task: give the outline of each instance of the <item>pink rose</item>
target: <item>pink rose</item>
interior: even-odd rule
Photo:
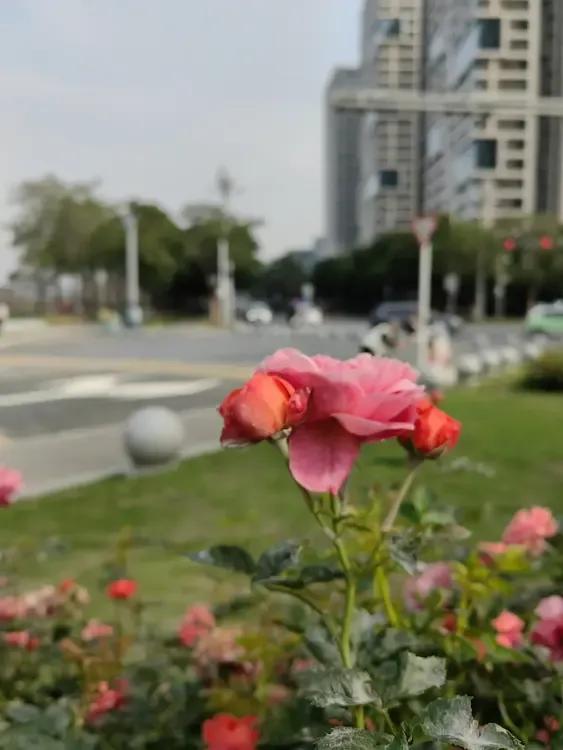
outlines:
[[[202,635],[195,644],[194,654],[196,661],[200,667],[205,667],[220,664],[233,664],[241,661],[244,657],[245,652],[242,646],[238,642],[242,635],[242,631],[236,627],[225,628],[218,627]]]
[[[535,610],[535,614],[542,620],[563,618],[563,597],[555,595],[548,597],[541,600]]]
[[[123,707],[126,702],[126,695],[128,686],[125,680],[119,680],[112,686],[106,682],[101,682],[97,685],[95,695],[88,708],[86,719],[86,724],[96,724],[105,714],[119,710]]]
[[[26,612],[26,608],[21,598],[16,596],[6,596],[0,598],[0,622],[8,622],[25,617]]]
[[[417,414],[416,406],[422,395],[422,390],[416,383],[417,374],[409,365],[392,359],[378,358],[363,354],[345,362],[322,355],[309,357],[294,349],[284,349],[267,358],[260,367],[260,371],[280,377],[299,392],[309,393],[307,407],[301,422],[294,426],[289,439],[290,470],[297,482],[309,491],[338,493],[348,477],[360,452],[362,444],[394,438],[413,430]]]
[[[113,626],[101,622],[98,620],[94,619],[89,621],[83,629],[81,633],[82,640],[86,642],[108,638],[112,636],[114,632]]]
[[[11,502],[15,494],[20,491],[23,485],[22,475],[17,471],[9,469],[5,467],[0,467],[0,506],[8,506]]]
[[[531,639],[532,643],[542,646],[550,651],[550,657],[553,662],[558,662],[563,661],[563,598],[558,596],[551,596],[541,601],[535,611],[541,619],[533,628],[531,634]]]
[[[505,648],[510,649],[520,646],[523,642],[523,631],[525,624],[523,620],[515,614],[507,610],[505,610],[496,618],[491,623],[493,627],[497,632],[496,641],[499,645]]]
[[[558,532],[558,524],[548,508],[534,507],[530,509],[522,509],[516,513],[504,531],[502,538],[503,542],[510,545],[522,545],[532,554],[536,556],[541,554],[546,549],[546,539],[553,537]]]
[[[183,645],[189,647],[193,647],[203,636],[212,631],[215,627],[216,623],[214,615],[208,607],[204,605],[195,605],[187,610],[181,623],[178,633],[179,638]]]
[[[428,564],[421,573],[416,576],[412,576],[406,581],[404,589],[404,597],[407,608],[413,611],[422,608],[423,601],[436,589],[450,590],[453,586],[453,580],[450,566],[444,562],[436,562],[438,563]]]

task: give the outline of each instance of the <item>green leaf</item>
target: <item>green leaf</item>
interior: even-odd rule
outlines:
[[[228,545],[218,545],[197,552],[188,554],[187,557],[191,560],[198,563],[213,566],[249,575],[253,575],[256,569],[256,565],[248,552],[241,547]]]
[[[325,708],[331,706],[347,707],[374,704],[381,705],[381,700],[375,691],[368,673],[357,669],[332,668],[325,670],[312,670],[302,675],[299,681],[302,695],[317,707]]]
[[[257,561],[255,572],[253,578],[254,582],[260,583],[276,577],[289,568],[296,565],[298,562],[302,547],[301,543],[289,540],[273,547],[262,554]]]
[[[391,536],[388,547],[390,558],[411,576],[417,571],[417,557],[419,549],[419,540],[415,538],[412,534],[406,533],[401,535]]]
[[[26,724],[37,721],[41,717],[41,712],[37,707],[30,704],[18,702],[15,702],[8,705],[5,712],[6,716],[13,722],[19,724]]]
[[[473,718],[471,706],[471,698],[464,696],[458,696],[451,699],[439,699],[430,704],[426,709],[422,718],[422,726],[425,733],[433,740],[456,745],[466,750],[524,750],[523,744],[506,730],[495,724],[490,724],[480,727],[477,721]]]
[[[315,625],[308,628],[305,633],[305,644],[313,657],[323,665],[331,665],[338,662],[340,658],[339,651],[334,640],[326,628],[321,625]]]
[[[309,585],[319,583],[327,583],[344,578],[344,574],[341,570],[325,565],[308,565],[298,572],[297,578],[283,578],[279,580],[280,584],[292,589],[302,589]]]
[[[350,728],[337,728],[320,740],[317,745],[317,750],[408,750],[409,745],[404,735],[394,738],[389,736],[376,734],[362,730]]]
[[[400,673],[396,689],[396,697],[406,698],[420,695],[429,689],[441,687],[446,682],[446,663],[445,659],[433,656],[423,657],[408,652],[401,655]]]

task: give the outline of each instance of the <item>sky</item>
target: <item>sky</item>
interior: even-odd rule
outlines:
[[[115,202],[133,198],[158,202],[174,214],[185,204],[214,201],[216,174],[220,166],[226,167],[238,185],[232,208],[242,216],[262,219],[262,258],[269,259],[291,248],[307,247],[323,230],[323,88],[333,66],[356,63],[360,0],[19,0],[0,3],[0,247],[0,279],[16,264],[7,226],[14,214],[13,191],[18,182],[52,173],[67,181],[101,180],[101,195]]]

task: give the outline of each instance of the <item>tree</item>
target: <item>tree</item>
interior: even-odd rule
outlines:
[[[257,295],[270,300],[274,306],[281,308],[290,300],[301,296],[302,287],[309,280],[309,276],[296,258],[289,254],[275,260],[264,268],[254,288]]]

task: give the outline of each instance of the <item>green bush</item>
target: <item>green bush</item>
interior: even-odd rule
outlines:
[[[528,365],[524,373],[523,380],[523,384],[525,388],[536,390],[563,392],[563,349],[548,350],[539,358]]]

